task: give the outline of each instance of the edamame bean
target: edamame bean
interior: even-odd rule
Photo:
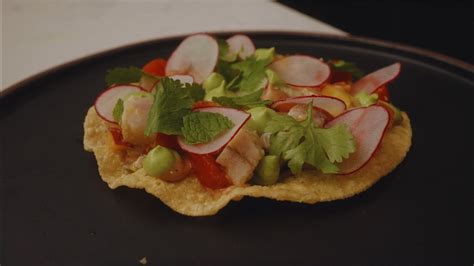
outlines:
[[[172,168],[175,163],[177,152],[171,149],[166,148],[161,146],[157,146],[148,153],[145,158],[143,162],[143,166],[146,173],[151,176],[159,176],[167,172]]]

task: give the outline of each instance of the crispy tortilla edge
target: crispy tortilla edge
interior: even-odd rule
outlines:
[[[228,204],[230,200],[240,200],[243,196],[258,197],[264,197],[281,201],[288,201],[313,204],[319,202],[329,201],[351,197],[368,189],[382,177],[388,174],[400,164],[409,150],[411,145],[412,131],[408,115],[402,112],[403,120],[401,124],[388,129],[381,144],[373,157],[365,166],[354,173],[347,175],[325,175],[315,171],[305,171],[300,175],[286,178],[273,186],[264,186],[250,185],[243,187],[234,186],[221,190],[213,191],[202,187],[193,175],[178,183],[170,183],[146,175],[144,169],[132,169],[131,164],[124,161],[123,151],[111,149],[110,138],[105,122],[99,118],[92,106],[86,116],[84,124],[84,149],[94,153],[97,161],[100,177],[113,189],[121,186],[142,189],[155,196],[172,209],[181,214],[192,216],[198,216],[213,215]]]

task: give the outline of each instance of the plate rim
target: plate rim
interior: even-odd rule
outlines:
[[[360,44],[374,46],[382,48],[395,50],[432,59],[455,67],[474,75],[474,65],[459,59],[434,51],[409,45],[402,43],[389,41],[368,37],[349,34],[347,35],[341,35],[325,33],[318,33],[306,31],[292,31],[270,30],[237,30],[233,31],[210,31],[171,35],[163,37],[155,38],[134,42],[116,47],[110,48],[74,59],[46,69],[16,82],[2,90],[0,94],[0,100],[4,100],[22,87],[26,86],[42,78],[60,71],[64,69],[90,60],[136,47],[154,43],[182,39],[193,34],[202,33],[213,35],[245,34],[268,35],[273,35],[278,34],[297,37],[299,36],[317,38],[338,41],[354,42]]]

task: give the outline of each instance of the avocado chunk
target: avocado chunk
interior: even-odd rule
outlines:
[[[160,146],[157,146],[149,152],[146,156],[143,161],[143,167],[145,171],[148,175],[157,177],[169,171],[173,166],[177,158],[180,159],[179,154],[175,151],[171,149]]]
[[[265,107],[257,107],[247,110],[247,112],[251,114],[251,118],[249,120],[246,124],[246,127],[252,130],[256,130],[258,134],[262,134],[263,133],[267,123],[276,115],[275,111],[269,108]]]
[[[253,180],[255,184],[268,186],[269,185],[275,184],[278,180],[280,172],[280,160],[279,156],[273,155],[267,155],[262,158],[258,165],[256,169],[256,174]]]

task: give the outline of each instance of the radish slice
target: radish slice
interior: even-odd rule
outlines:
[[[188,75],[173,75],[168,77],[174,80],[178,80],[183,84],[187,83],[192,84],[194,80],[194,78],[192,76]]]
[[[310,56],[300,55],[296,55],[292,56],[289,56],[274,62],[269,67],[274,70],[282,80],[291,85],[302,87],[315,87],[325,82],[330,76],[331,71],[329,66],[320,60]]]
[[[240,110],[224,107],[204,107],[192,110],[199,112],[205,112],[218,113],[223,115],[230,119],[234,123],[234,127],[230,129],[223,134],[212,141],[208,143],[198,144],[187,144],[183,138],[181,137],[178,138],[178,142],[181,148],[186,151],[191,153],[198,154],[209,154],[218,151],[229,143],[250,117],[250,114]]]
[[[238,55],[240,59],[245,59],[250,56],[255,52],[255,47],[253,43],[249,37],[245,35],[238,34],[231,37],[226,40],[229,46],[229,53]]]
[[[338,124],[346,124],[349,128],[356,142],[356,151],[352,154],[348,158],[338,165],[340,169],[340,174],[348,174],[356,171],[361,168],[372,158],[382,139],[390,120],[390,113],[383,107],[378,105],[374,105],[369,107],[352,109],[335,118],[326,124],[325,127],[328,128]]]
[[[325,96],[304,96],[302,97],[297,97],[275,102],[271,107],[279,111],[283,111],[283,112],[287,111],[292,107],[297,104],[307,104],[312,101],[313,106],[323,110],[327,112],[332,116],[336,116],[340,114],[346,110],[346,106],[343,101],[333,97]]]
[[[399,75],[401,67],[401,63],[396,63],[378,70],[367,75],[361,78],[361,79],[354,83],[351,89],[352,94],[354,95],[362,91],[364,91],[369,94],[373,93],[377,89],[382,86],[392,81]]]
[[[110,87],[100,94],[97,98],[94,104],[95,109],[98,115],[103,119],[107,121],[112,123],[116,123],[113,117],[113,110],[118,100],[121,99],[123,100],[126,96],[132,93],[138,92],[145,91],[144,89],[139,86],[133,85],[115,85]]]
[[[170,76],[178,74],[184,75],[186,74],[194,77],[194,82],[201,84],[214,69],[217,63],[219,49],[216,40],[212,37],[206,34],[196,34],[185,38],[172,54],[167,63],[165,71],[167,76]]]

